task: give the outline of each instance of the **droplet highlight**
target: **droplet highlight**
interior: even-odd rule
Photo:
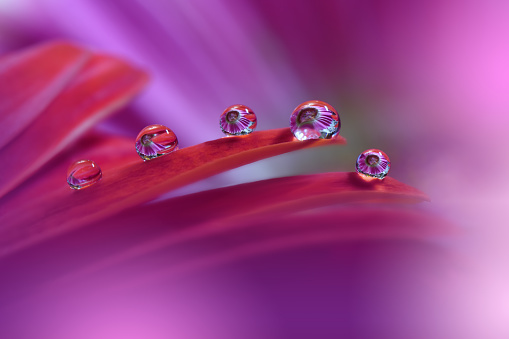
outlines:
[[[81,160],[72,164],[69,168],[67,174],[67,182],[71,188],[77,190],[88,187],[98,182],[102,177],[102,172],[100,168],[94,161],[90,160]]]
[[[168,154],[178,149],[178,140],[174,132],[166,126],[155,124],[146,127],[140,131],[135,142],[135,147],[138,154],[143,160],[148,160]]]
[[[358,158],[356,164],[356,169],[358,173],[366,177],[371,178],[383,179],[388,173],[390,169],[390,160],[386,153],[378,149],[370,149],[361,153]]]
[[[233,105],[229,107],[221,114],[219,122],[222,131],[228,136],[234,136],[250,134],[252,132],[253,132],[257,125],[257,119],[255,114],[252,109],[247,106],[238,104],[240,105]]]
[[[339,132],[341,126],[339,116],[336,110],[330,105],[322,101],[312,100],[303,103],[296,107],[290,118],[290,128],[296,139],[300,140],[317,139],[329,139],[335,137]]]

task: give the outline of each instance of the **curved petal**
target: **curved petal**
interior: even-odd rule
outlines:
[[[87,277],[113,276],[118,272],[128,272],[134,261],[148,263],[137,269],[136,277],[115,287],[120,288],[130,288],[176,277],[222,264],[243,260],[250,257],[291,250],[296,248],[335,243],[371,240],[408,241],[424,241],[458,234],[457,228],[450,223],[437,217],[418,211],[396,209],[362,208],[354,208],[321,210],[303,214],[283,214],[268,219],[264,216],[245,221],[240,224],[238,220],[234,221],[211,223],[207,226],[217,229],[216,231],[182,243],[174,240],[159,248],[153,248],[144,253],[138,252],[134,257],[117,256],[118,261],[105,260],[74,275],[69,275],[57,283],[82,282]],[[151,262],[165,262],[156,268],[147,264]]]
[[[147,80],[147,75],[143,72],[120,60],[110,56],[94,55],[74,78],[69,86],[62,92],[57,97],[43,113],[5,146],[0,151],[0,159],[9,162],[10,166],[3,166],[0,177],[0,196],[4,195],[23,181],[91,127],[97,122],[123,105],[141,90]]]
[[[0,103],[0,148],[19,135],[24,128],[29,125],[70,82],[82,68],[91,56],[89,52],[68,43],[48,43],[20,52],[5,56],[0,62]]]
[[[427,196],[421,192],[396,180],[389,177],[383,180],[365,184],[355,173],[327,173],[321,174],[272,179],[201,192],[131,209],[89,226],[82,230],[76,231],[25,252],[25,258],[35,257],[41,260],[41,253],[54,253],[47,248],[57,248],[66,243],[64,252],[71,253],[73,248],[94,248],[93,252],[86,256],[86,263],[78,260],[72,264],[88,264],[95,261],[94,268],[107,266],[171,246],[235,231],[229,228],[241,228],[255,220],[263,222],[315,208],[346,203],[398,203],[402,202],[411,203],[427,200]],[[48,192],[51,185],[55,186],[58,180],[63,180],[60,176],[51,175],[50,185],[46,184],[47,179],[36,185],[34,190],[43,191],[41,185],[46,185]],[[125,145],[124,152],[133,150],[130,143]],[[15,260],[18,264],[23,261],[19,255]],[[64,168],[59,168],[58,174],[64,173]],[[117,139],[108,142],[118,144]],[[48,262],[56,261],[47,257]],[[340,207],[338,213],[343,213]],[[28,188],[34,187],[33,183]]]
[[[322,223],[344,227],[348,226],[346,237],[350,233],[357,235],[364,234],[390,238],[393,234],[417,238],[449,233],[450,227],[444,222],[433,224],[426,228],[408,229],[401,227],[408,220],[418,215],[423,224],[433,218],[422,214],[401,210],[399,220],[397,211],[386,212],[369,206],[363,209],[351,203],[412,203],[428,200],[425,194],[392,178],[387,178],[380,182],[364,185],[357,178],[357,173],[327,173],[321,174],[272,179],[201,192],[139,207],[134,210],[129,210],[98,223],[85,231],[69,235],[62,240],[73,248],[78,244],[89,248],[93,248],[97,251],[88,257],[89,261],[99,260],[83,270],[81,274],[101,269],[172,247],[176,247],[210,238],[226,237],[230,234],[244,232],[245,237],[249,238],[249,225],[285,224],[290,228],[289,233],[299,232],[299,225],[308,225],[312,228]],[[391,220],[398,220],[399,224],[393,225],[381,222],[370,224],[369,219],[380,220],[390,215]],[[349,211],[336,205],[349,203]],[[291,225],[295,219],[295,230]],[[359,229],[354,229],[355,225],[359,225]]]
[[[317,313],[326,316],[330,311],[319,306],[328,305],[350,312],[354,309],[359,320],[364,319],[364,314],[355,308],[358,302],[378,296],[385,297],[374,304],[363,305],[362,312],[375,306],[381,311],[403,299],[404,311],[412,310],[423,294],[425,299],[444,300],[436,297],[435,288],[445,293],[455,288],[448,278],[457,264],[455,255],[433,243],[435,238],[445,236],[452,228],[444,221],[419,212],[368,208],[352,209],[348,208],[303,215],[283,216],[274,219],[250,220],[225,232],[187,242],[181,246],[172,245],[101,270],[76,275],[72,274],[58,280],[54,280],[62,271],[55,272],[56,268],[68,273],[81,268],[80,258],[94,254],[96,247],[67,245],[61,238],[53,247],[43,252],[43,261],[33,257],[31,264],[26,266],[26,261],[9,261],[14,264],[23,265],[23,269],[13,268],[14,276],[8,274],[4,280],[6,287],[0,293],[5,294],[0,311],[11,319],[13,314],[28,314],[25,319],[39,318],[42,312],[50,313],[45,319],[55,322],[55,304],[72,301],[69,305],[79,318],[89,316],[113,304],[131,309],[136,296],[150,297],[165,304],[167,308],[153,307],[149,311],[167,318],[181,309],[173,304],[175,294],[169,293],[190,282],[199,283],[182,297],[189,303],[200,289],[206,289],[219,296],[213,312],[224,312],[224,303],[232,291],[220,288],[223,283],[229,281],[247,288],[244,294],[235,294],[243,307],[247,307],[250,293],[257,295],[261,287],[265,306],[258,312],[266,312],[276,305],[272,297],[281,302],[281,296],[286,296],[284,303],[290,308],[296,304],[303,304],[303,315],[309,315],[313,320]],[[338,332],[337,317],[334,312],[329,324]],[[443,311],[443,302],[439,302],[430,310]],[[313,304],[306,299],[318,296],[321,302]],[[429,315],[428,310],[417,307],[419,315]],[[70,307],[56,309],[57,314],[64,314]],[[4,322],[4,327],[16,327],[18,323]],[[105,313],[108,320],[117,313],[109,311]],[[137,314],[143,315],[148,311],[143,308]],[[54,261],[47,261],[46,257],[53,255]],[[395,317],[396,324],[400,324],[401,317]],[[329,298],[334,298],[334,302],[324,303]],[[334,304],[342,300],[349,304]],[[323,323],[312,320],[315,326]],[[39,313],[28,312],[35,308]],[[326,293],[316,293],[326,288]],[[12,300],[12,293],[19,297]],[[276,287],[271,294],[265,293]],[[362,294],[382,290],[378,293]],[[312,281],[316,284],[305,284]]]
[[[172,277],[255,256],[266,255],[272,252],[286,251],[301,247],[368,240],[383,240],[426,241],[458,234],[457,228],[444,220],[420,211],[403,209],[396,205],[391,208],[381,208],[368,205],[346,206],[312,210],[305,213],[284,213],[268,217],[264,214],[248,218],[242,217],[211,221],[180,231],[174,228],[170,210],[152,214],[149,208],[134,210],[115,218],[114,222],[107,220],[32,247],[11,257],[0,260],[0,270],[10,278],[4,280],[4,284],[11,282],[16,285],[9,288],[8,295],[2,296],[2,300],[15,299],[29,291],[33,292],[48,283],[52,286],[64,286],[88,279],[97,279],[112,274],[118,277],[124,273],[134,271],[129,267],[136,263],[143,262],[143,273],[138,271],[116,287],[130,287]],[[162,263],[154,267],[153,263]]]
[[[127,164],[139,161],[137,154],[133,151],[134,147],[131,138],[105,136],[100,134],[92,133],[81,138],[79,143],[73,145],[72,149],[60,154],[41,169],[42,175],[32,177],[26,182],[3,198],[0,205],[1,214],[15,206],[19,218],[38,209],[36,204],[44,200],[51,200],[55,194],[55,187],[59,187],[65,180],[65,175],[70,163],[82,159],[94,159],[101,164],[102,170],[114,170],[119,163]],[[0,271],[10,275],[10,279],[2,279],[2,291],[7,292],[12,299],[20,296],[14,292],[14,287],[9,287],[9,282],[13,282],[21,288],[24,283],[28,284],[35,279],[33,268],[38,265],[32,265],[28,258],[32,259],[35,252],[31,252],[29,256],[21,256],[15,257],[14,261],[0,259]],[[7,229],[4,223],[0,221],[0,227],[4,236],[12,239],[34,236],[26,232],[35,230],[26,227],[12,228]],[[36,257],[43,260],[54,253],[56,249],[61,249],[62,244],[52,244],[53,247],[47,248],[42,252],[37,252]],[[49,262],[56,263],[59,259],[54,256],[44,265],[43,276],[50,274],[57,265],[53,265]],[[68,256],[71,251],[66,251],[68,254],[59,253],[58,257],[63,258]],[[1,300],[6,300],[8,296],[0,296]],[[53,213],[50,209],[44,213]],[[77,259],[72,265],[77,264]],[[8,235],[3,232],[10,232]],[[68,217],[72,219],[73,215]]]
[[[430,200],[426,194],[391,177],[387,177],[383,180],[375,180],[367,181],[363,179],[356,172],[334,172],[277,178],[248,183],[200,192],[175,198],[148,206],[139,208],[147,211],[152,210],[151,214],[159,215],[163,221],[162,211],[170,209],[175,211],[172,215],[172,223],[179,225],[193,224],[214,220],[223,221],[230,218],[249,218],[256,215],[291,213],[343,203],[416,203]],[[195,215],[196,206],[200,206],[200,215]]]
[[[345,139],[341,137],[329,140],[320,140],[296,141],[288,128],[253,133],[242,137],[226,137],[179,150],[169,155],[146,162],[141,161],[115,170],[103,170],[103,179],[95,185],[80,191],[71,191],[67,185],[63,176],[60,186],[52,188],[48,193],[28,190],[22,195],[28,199],[15,199],[21,203],[12,203],[10,199],[3,199],[0,206],[0,223],[3,227],[0,231],[0,254],[4,255],[15,250],[48,237],[100,219],[151,200],[161,194],[185,185],[242,165],[280,154],[306,148],[346,143]]]
[[[35,175],[0,200],[0,209],[9,208],[26,209],[35,208],[34,204],[38,203],[45,200],[50,200],[54,197],[55,187],[61,187],[65,180],[65,175],[70,165],[79,160],[88,159],[92,159],[99,164],[102,171],[114,170],[120,166],[137,162],[139,158],[133,150],[133,144],[130,138],[115,136],[107,136],[97,133],[88,133],[70,148],[57,156],[40,169],[40,175]]]

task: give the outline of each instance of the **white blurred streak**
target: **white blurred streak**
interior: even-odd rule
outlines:
[[[25,11],[27,10],[27,6],[29,5],[31,1],[29,0],[0,0],[0,15],[12,15],[21,14]]]
[[[464,306],[471,309],[472,318],[469,320],[473,327],[478,333],[482,334],[482,338],[505,339],[509,337],[509,272],[507,268],[507,264],[502,267],[487,263],[482,263],[483,266],[476,272],[476,276],[469,280],[468,284],[471,288],[468,299]],[[466,284],[460,286],[464,288]]]

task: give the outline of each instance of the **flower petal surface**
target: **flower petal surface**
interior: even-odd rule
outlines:
[[[394,209],[402,203],[414,203],[429,200],[425,194],[392,178],[387,178],[377,184],[363,185],[358,182],[357,173],[326,173],[320,174],[271,179],[201,192],[139,207],[104,220],[87,229],[65,237],[65,242],[71,244],[75,242],[97,250],[92,256],[100,260],[81,273],[101,269],[161,251],[169,247],[182,248],[197,242],[224,243],[220,240],[212,240],[234,234],[247,239],[250,231],[262,233],[283,224],[289,234],[297,234],[302,227],[309,227],[306,232],[321,229],[321,224],[334,225],[326,229],[347,227],[344,235],[385,237],[389,238],[395,234],[405,237],[426,238],[450,233],[452,228],[442,221],[435,224],[423,213]],[[371,204],[391,204],[393,211],[385,211]],[[419,220],[420,228],[402,227],[415,219]],[[386,216],[390,221],[383,221]],[[261,227],[256,231],[256,224]]]
[[[142,71],[133,67],[121,60],[110,56],[100,55],[93,55],[65,89],[59,93],[47,108],[12,140],[0,150],[0,159],[9,163],[9,166],[3,166],[0,173],[0,196],[4,195],[22,182],[99,121],[121,107],[136,94],[140,91],[147,81],[147,75]]]
[[[0,149],[18,135],[51,103],[79,72],[91,56],[90,52],[67,43],[48,43],[20,52],[7,55],[0,60],[0,96],[1,100],[0,105]]]
[[[5,254],[54,234],[90,223],[151,200],[164,193],[210,176],[259,160],[280,154],[305,148],[347,143],[343,137],[327,140],[311,140],[302,142],[294,140],[293,135],[288,128],[284,128],[253,133],[247,136],[222,138],[179,150],[168,155],[146,162],[126,163],[118,162],[118,168],[110,170],[104,169],[102,180],[89,188],[74,192],[68,187],[63,172],[61,176],[61,184],[44,192],[33,191],[29,188],[17,198],[8,196],[0,202],[0,224],[1,254]]]

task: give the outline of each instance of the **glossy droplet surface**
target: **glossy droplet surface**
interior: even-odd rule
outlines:
[[[339,116],[336,110],[330,105],[322,101],[312,100],[303,103],[296,107],[290,118],[290,127],[293,134],[298,140],[319,139],[330,139],[338,134],[341,126]]]
[[[370,149],[361,153],[358,158],[356,164],[356,168],[357,172],[366,177],[382,179],[387,175],[390,169],[390,160],[388,156],[383,151],[376,149]]]
[[[231,136],[244,135],[251,133],[256,128],[257,124],[257,119],[255,114],[252,109],[247,106],[243,105],[234,105],[229,107],[221,114],[219,123],[222,130],[227,136]]]
[[[67,182],[72,189],[78,190],[92,185],[99,181],[102,177],[102,172],[100,168],[94,161],[88,160],[80,160],[71,165],[68,170],[67,177]]]
[[[166,126],[155,124],[146,127],[140,131],[135,142],[135,147],[138,154],[143,160],[148,160],[168,154],[178,149],[178,140],[174,132]]]

